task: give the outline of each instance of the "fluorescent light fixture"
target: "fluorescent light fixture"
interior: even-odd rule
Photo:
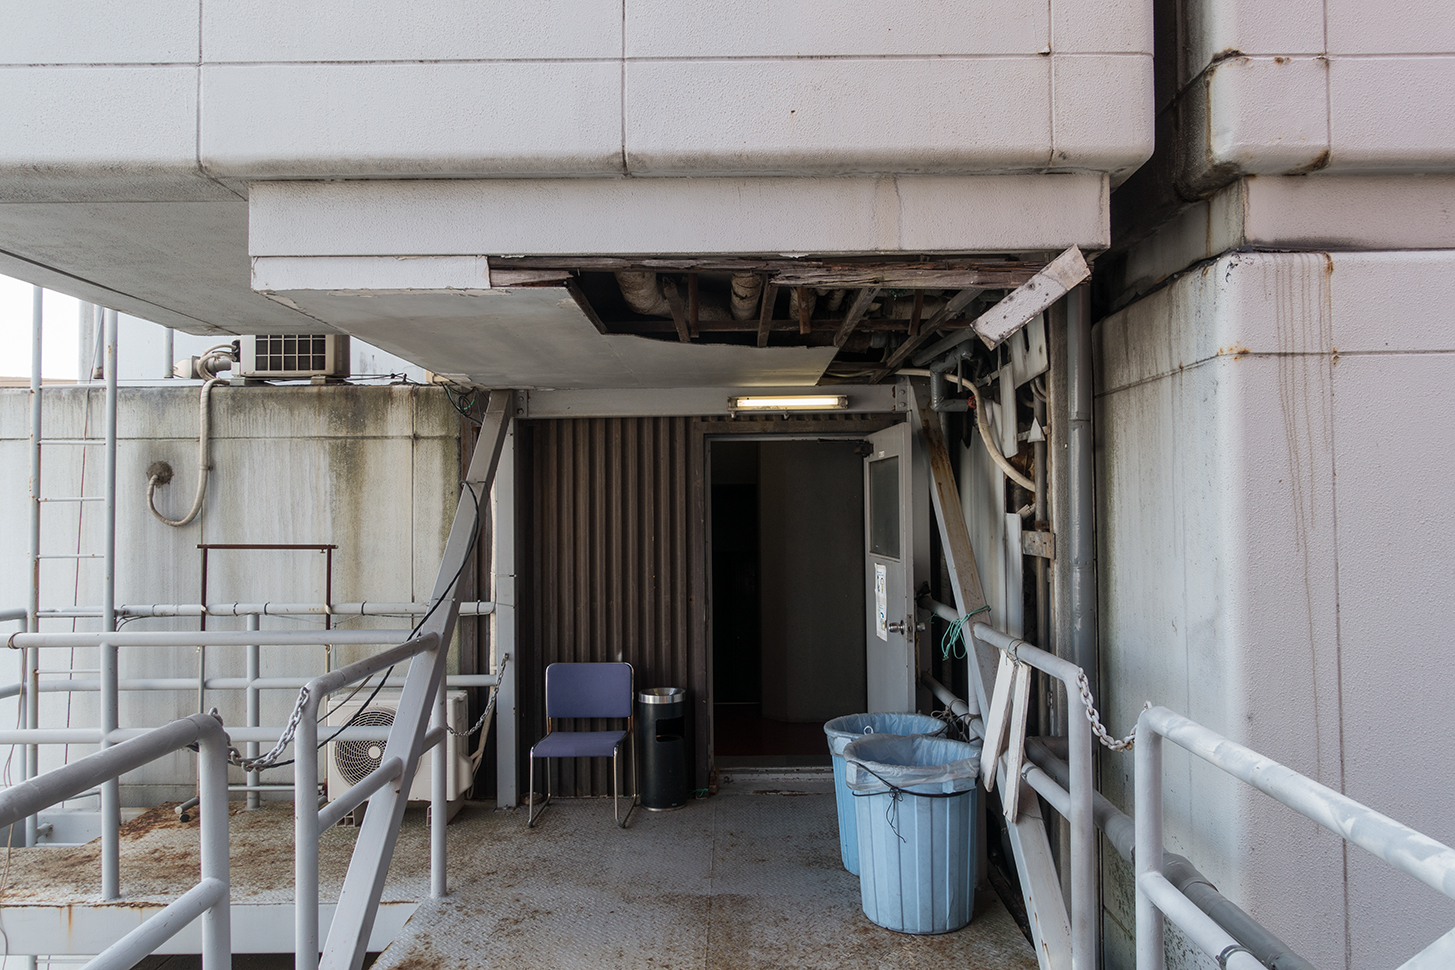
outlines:
[[[729,411],[757,410],[762,411],[812,410],[840,410],[848,408],[848,398],[844,396],[818,394],[820,395],[786,395],[730,397],[728,403]]]

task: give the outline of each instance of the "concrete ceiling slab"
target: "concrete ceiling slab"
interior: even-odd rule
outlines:
[[[333,329],[251,291],[248,248],[248,202],[214,185],[215,197],[206,200],[81,202],[0,202],[0,272],[183,331],[204,334],[293,333]]]
[[[530,388],[619,388],[801,386],[815,385],[835,355],[835,348],[767,347],[686,344],[637,336],[601,334],[562,287],[532,287],[473,291],[367,292],[293,289],[274,291],[272,298],[301,311],[319,323],[337,328],[437,373],[484,386]]]

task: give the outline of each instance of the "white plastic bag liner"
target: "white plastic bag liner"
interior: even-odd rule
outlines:
[[[923,714],[871,713],[840,716],[825,723],[824,729],[832,756],[842,756],[848,743],[858,738],[873,734],[943,736],[946,732],[948,725],[938,718]]]
[[[860,737],[850,742],[844,749],[847,787],[857,796],[897,791],[927,795],[945,795],[968,791],[977,784],[981,749],[981,741],[966,742],[934,737],[875,734]]]

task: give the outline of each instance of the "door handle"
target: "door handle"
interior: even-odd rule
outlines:
[[[902,621],[897,621],[886,624],[886,632],[902,635],[906,634],[906,623]]]

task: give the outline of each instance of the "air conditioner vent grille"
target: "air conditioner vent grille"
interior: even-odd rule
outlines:
[[[333,743],[335,764],[343,778],[350,784],[356,784],[381,765],[385,745],[384,741],[342,740]],[[358,726],[391,726],[395,717],[392,709],[377,707],[369,707],[361,711],[351,720],[351,724]]]
[[[254,370],[261,372],[325,371],[328,367],[327,350],[327,336],[322,334],[310,335],[261,335],[256,337],[256,359]]]

